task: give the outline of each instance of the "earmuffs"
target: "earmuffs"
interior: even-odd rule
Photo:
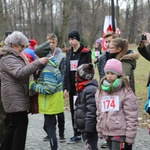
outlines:
[[[114,79],[116,80],[112,83],[112,87],[111,88],[110,84],[107,86],[103,85],[101,86],[102,90],[107,91],[111,91],[109,90],[115,88],[119,81],[118,77],[117,79]]]

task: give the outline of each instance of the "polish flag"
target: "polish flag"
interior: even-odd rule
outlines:
[[[110,16],[105,16],[104,24],[103,31],[103,38],[108,31],[113,31],[112,24],[112,17]],[[104,51],[107,50],[106,45],[105,47],[105,42],[104,37],[102,43],[102,48]]]
[[[116,30],[116,34],[120,35],[121,33],[120,29],[118,27]]]

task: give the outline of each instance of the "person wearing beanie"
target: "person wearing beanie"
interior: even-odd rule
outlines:
[[[23,57],[22,52],[25,46],[28,45],[28,41],[27,37],[21,32],[19,31],[15,31],[5,39],[5,46],[1,48],[0,49],[0,65],[1,95],[1,99],[3,106],[4,110],[6,113],[6,121],[8,118],[8,124],[7,129],[2,140],[0,147],[1,150],[7,150],[5,149],[13,150],[11,149],[18,150],[24,150],[25,148],[26,139],[28,123],[28,114],[30,107],[29,87],[29,76],[31,75],[38,69],[48,61],[48,59],[46,58],[42,58],[31,63],[27,65],[26,64],[25,58]]]
[[[114,32],[108,32],[104,37],[105,42],[107,47],[107,49],[101,56],[98,60],[98,70],[100,78],[101,79],[105,76],[104,67],[108,59],[114,58],[121,61],[123,69],[123,73],[128,76],[129,82],[130,82],[130,86],[135,94],[135,84],[134,75],[134,71],[136,68],[136,62],[139,57],[139,55],[138,53],[133,51],[134,50],[128,50],[128,41],[124,39],[118,37],[118,35]],[[102,147],[106,148],[105,144],[103,147],[103,145],[100,147],[104,148]]]
[[[136,68],[136,62],[139,57],[139,56],[138,52],[136,52],[132,50],[128,50],[128,41],[125,39],[119,38],[115,38],[111,40],[109,48],[109,52],[107,52],[107,56],[105,60],[105,61],[99,61],[99,67],[98,66],[100,77],[101,79],[105,74],[104,70],[102,66],[103,66],[107,63],[105,62],[110,59],[113,58],[121,61],[123,68],[123,73],[128,76],[130,84],[131,87],[134,93],[135,93],[135,86],[134,75],[134,71]],[[102,60],[101,57],[99,60],[101,59]]]
[[[118,75],[119,76],[123,75],[122,74],[122,63],[119,61],[115,59],[111,59],[109,60],[108,60],[104,68],[105,74],[110,71],[111,72]]]
[[[58,64],[58,67],[61,73],[62,80],[62,84],[63,86],[63,82],[65,70],[65,56],[62,52],[62,51],[58,46],[57,48],[58,40],[57,35],[54,33],[48,33],[47,36],[47,41],[44,43],[40,45],[36,48],[36,51],[41,48],[45,51],[49,51],[49,52],[47,56],[48,57],[52,55],[56,60]],[[59,132],[59,142],[61,142],[61,143],[66,141],[64,131],[65,133],[65,116],[64,112],[60,112],[62,113],[57,114],[57,120]],[[43,139],[43,141],[48,141],[49,139],[48,135],[46,135]],[[44,121],[44,125],[43,128],[46,133],[47,133],[45,123]]]
[[[75,104],[75,110],[74,114],[75,124],[76,128],[82,133],[83,141],[84,141],[87,148],[87,149],[98,150],[97,144],[98,140],[98,138],[96,130],[96,109],[95,94],[98,88],[98,83],[96,79],[93,79],[95,73],[94,72],[94,67],[92,63],[88,63],[90,64],[83,64],[78,67],[76,74],[76,81],[77,81],[75,85],[76,86],[77,94],[78,95]]]
[[[23,52],[28,60],[29,60],[29,63],[33,62],[36,58],[34,54],[35,47],[37,46],[37,41],[33,39],[31,39],[30,38],[28,47],[23,50]]]
[[[101,81],[100,84],[100,89],[96,92],[97,120],[97,124],[96,126],[98,134],[98,137],[102,139],[102,138],[106,139],[108,146],[109,150],[120,150],[120,147],[121,149],[124,142],[124,149],[131,150],[132,150],[132,145],[136,136],[137,131],[138,117],[138,109],[137,98],[133,92],[129,84],[127,76],[122,74],[122,64],[119,60],[113,59],[109,59],[106,63],[105,68],[104,66],[105,76]]]
[[[74,30],[75,31],[71,31],[68,35],[68,39],[72,38],[70,39],[77,39],[75,40],[80,41],[80,35],[78,31]]]
[[[64,111],[64,105],[63,94],[62,79],[61,74],[58,68],[58,64],[57,61],[54,56],[51,55],[47,56],[47,52],[48,53],[50,52],[46,49],[37,47],[34,52],[37,58],[38,59],[42,57],[49,57],[49,60],[42,70],[37,80],[36,81],[34,80],[30,82],[30,84],[29,89],[38,93],[38,105],[39,109],[38,112],[42,114],[44,114],[44,120],[45,130],[48,136],[50,144],[51,149],[53,150],[57,150],[58,148],[56,130],[56,118],[57,114],[65,112]]]
[[[30,38],[28,47],[34,50],[37,45],[38,44],[36,40],[32,39],[31,40]]]
[[[76,96],[75,77],[76,72],[78,67],[83,64],[89,63],[93,62],[91,60],[91,51],[84,47],[84,45],[80,43],[80,35],[78,31],[74,30],[69,33],[68,36],[69,43],[71,47],[66,53],[66,66],[64,78],[64,88],[63,86],[64,92],[64,98],[68,98],[69,95],[70,110],[71,112],[72,125],[74,132],[74,136],[69,139],[68,143],[76,143],[80,141],[81,141],[81,134],[74,126],[74,97]]]
[[[95,43],[95,47],[92,51],[92,57],[94,64],[95,68],[97,66],[98,60],[102,53],[102,40],[104,39],[100,38],[96,40]]]
[[[51,49],[50,46],[48,42],[44,42],[46,43],[41,43],[43,44],[38,45],[34,51],[34,52],[38,57],[43,58],[41,57],[45,57],[50,53]]]

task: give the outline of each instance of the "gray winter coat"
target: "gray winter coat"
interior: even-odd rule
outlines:
[[[26,66],[25,62],[24,61],[18,54],[18,53],[11,48],[9,47],[5,47],[0,49],[0,70],[1,90],[1,96],[3,105],[5,112],[9,113],[16,112],[26,111],[29,110],[30,105],[29,100],[29,76],[34,73],[37,69],[41,67],[41,65],[39,61],[37,60],[33,62]]]

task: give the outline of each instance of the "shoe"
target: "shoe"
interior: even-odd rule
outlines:
[[[101,147],[102,148],[107,148],[108,147],[107,142],[106,142],[102,144]]]
[[[66,142],[66,139],[64,137],[60,137],[59,140],[60,143]]]
[[[71,138],[70,139],[67,143],[69,144],[73,144],[76,143],[81,142],[81,137],[79,136],[75,136]]]
[[[47,136],[43,138],[43,141],[49,141],[49,137]]]

